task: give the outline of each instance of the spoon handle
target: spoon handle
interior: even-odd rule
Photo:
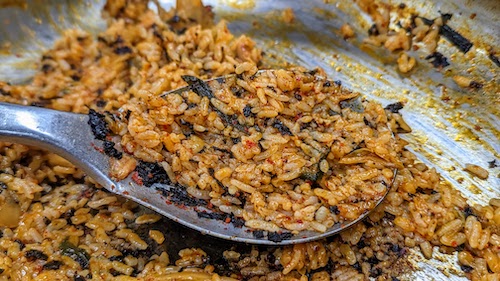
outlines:
[[[113,183],[107,176],[108,166],[108,158],[100,152],[97,148],[102,146],[98,140],[94,139],[90,126],[87,124],[88,120],[88,115],[71,113],[37,107],[12,104],[0,102],[0,141],[12,142],[41,148],[55,153],[63,157],[85,171],[91,177],[105,187],[110,187]]]

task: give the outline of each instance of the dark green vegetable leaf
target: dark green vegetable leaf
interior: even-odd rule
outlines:
[[[87,269],[89,268],[89,264],[90,256],[84,249],[77,247],[67,240],[64,240],[60,245],[61,251],[62,249],[62,254],[71,258],[77,262],[79,263],[82,268],[83,269]]]

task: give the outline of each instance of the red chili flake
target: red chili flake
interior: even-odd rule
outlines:
[[[172,203],[170,200],[166,200],[165,203],[169,205],[173,204]]]
[[[303,222],[300,218],[299,220],[298,218],[297,223],[303,223]]]
[[[268,162],[270,164],[274,165],[275,163],[272,159],[268,158],[267,157],[266,162]]]
[[[302,117],[304,115],[302,113],[298,113],[294,118],[294,121],[296,121]]]
[[[91,145],[93,148],[101,153],[104,153],[103,148],[97,146],[93,143],[91,143]]]
[[[248,149],[250,149],[256,146],[256,143],[250,140],[246,140],[245,143],[245,147]]]
[[[459,244],[455,241],[452,241],[451,245],[453,246],[451,247],[457,247],[458,245]]]
[[[209,208],[213,208],[213,204],[210,202],[208,202],[207,207]]]
[[[129,192],[128,191],[124,191],[123,194],[125,195],[129,195]]]
[[[474,125],[474,129],[478,131],[481,131],[482,127],[478,125]]]
[[[142,179],[139,175],[137,171],[133,172],[132,176],[132,180],[139,185],[143,185],[143,183]]]
[[[230,223],[231,221],[230,217],[226,217],[225,221],[226,223]]]

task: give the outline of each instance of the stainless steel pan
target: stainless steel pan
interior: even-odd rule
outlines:
[[[366,52],[361,43],[370,25],[369,20],[352,1],[330,0],[294,1],[210,0],[203,3],[213,5],[217,18],[228,20],[231,32],[250,34],[270,56],[277,58],[269,62],[278,65],[287,61],[310,68],[322,67],[331,78],[342,81],[344,85],[384,104],[405,100],[406,105],[402,111],[406,121],[413,128],[413,133],[406,135],[410,148],[422,161],[438,170],[447,181],[469,198],[469,203],[486,204],[491,197],[500,197],[500,167],[488,168],[488,162],[500,159],[500,107],[499,66],[494,63],[491,55],[500,51],[500,6],[496,0],[465,1],[426,0],[407,1],[407,5],[426,18],[437,18],[441,13],[452,13],[453,17],[447,24],[473,43],[472,49],[465,55],[444,39],[440,41],[438,50],[450,59],[451,66],[439,72],[424,58],[418,58],[418,70],[408,76],[402,76],[396,71],[395,56],[380,50]],[[89,1],[0,1],[0,76],[0,80],[16,83],[26,82],[35,71],[35,65],[44,50],[48,49],[64,29],[77,26],[95,33],[105,28],[105,22],[99,17],[104,0]],[[425,260],[415,251],[410,259],[419,269],[407,278],[414,280],[460,280],[464,278],[453,274],[457,266],[454,258],[437,253],[438,259]],[[452,79],[453,74],[460,74],[479,78],[486,84],[481,90],[471,91],[458,87]],[[476,164],[488,170],[490,175],[485,181],[475,177],[463,170],[466,163]],[[356,31],[356,37],[348,41],[343,40],[338,31],[344,23],[350,23]],[[189,247],[199,245],[199,236],[189,231],[180,230],[186,239],[180,240]],[[215,255],[221,255],[221,243],[216,239],[204,237],[202,244],[209,245]],[[292,7],[296,21],[290,25],[280,20],[281,10]],[[159,1],[167,8],[174,5],[173,1]],[[442,272],[452,273],[450,278]]]

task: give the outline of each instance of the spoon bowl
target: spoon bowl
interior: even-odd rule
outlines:
[[[172,185],[156,183],[149,187],[138,184],[132,174],[120,181],[113,180],[109,175],[110,166],[108,157],[102,150],[103,142],[95,138],[89,125],[89,115],[71,113],[36,107],[0,103],[0,140],[34,146],[56,153],[65,158],[76,166],[80,168],[97,182],[111,192],[132,200],[161,214],[172,220],[205,234],[233,241],[255,244],[282,245],[308,242],[329,236],[341,232],[365,218],[373,209],[367,211],[357,218],[343,223],[337,223],[322,233],[310,230],[302,231],[290,236],[288,231],[286,236],[255,235],[254,230],[244,226],[238,227],[231,223],[200,217],[198,213],[208,211],[202,206],[189,206],[193,204],[172,204],[168,196],[181,187]],[[387,186],[385,192],[376,203],[375,207],[381,203],[391,188],[392,183]],[[192,89],[192,85],[165,94],[178,94]],[[232,77],[225,77],[209,80],[221,83]],[[393,181],[397,171],[395,167]]]

